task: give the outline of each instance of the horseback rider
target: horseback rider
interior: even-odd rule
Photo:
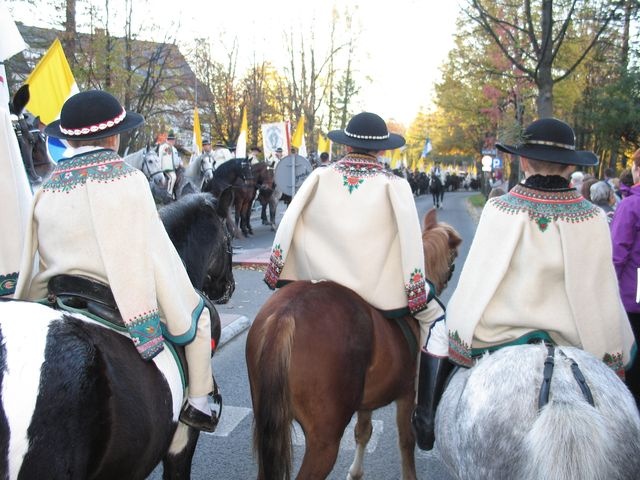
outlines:
[[[257,146],[253,145],[250,149],[250,151],[248,157],[250,160],[250,164],[253,165],[260,163],[263,160],[260,160],[259,156],[261,153],[261,149]]]
[[[194,290],[183,264],[158,215],[146,178],[143,173],[127,165],[117,153],[121,133],[141,126],[145,120],[140,114],[125,111],[116,98],[104,91],[89,90],[70,97],[63,106],[59,120],[53,122],[45,128],[48,135],[67,140],[70,146],[50,177],[35,194],[15,298],[33,300],[47,299],[51,279],[62,274],[81,276],[84,280],[109,285],[117,309],[140,355],[145,360],[150,360],[164,348],[164,337],[185,346],[189,381],[188,398],[180,413],[180,421],[199,430],[214,431],[217,421],[209,406],[208,398],[212,388],[210,313],[202,297]]]
[[[348,148],[347,156],[329,166],[313,170],[292,200],[275,235],[270,262],[265,275],[265,281],[271,289],[293,280],[332,280],[353,290],[389,318],[412,315],[419,321],[421,347],[418,388],[418,407],[414,415],[414,427],[419,446],[429,442],[429,427],[424,418],[424,408],[431,404],[433,370],[447,360],[447,342],[443,307],[435,296],[435,288],[424,277],[425,264],[420,223],[413,195],[406,180],[385,169],[379,158],[384,151],[399,148],[405,144],[404,137],[389,132],[383,119],[374,113],[364,112],[353,116],[345,129],[328,132],[329,139]]]
[[[198,161],[201,162],[207,158],[210,159],[213,170],[216,168],[216,161],[214,157],[214,154],[212,150],[211,142],[209,138],[205,137],[202,141],[202,153],[198,156]]]
[[[230,150],[226,146],[223,141],[217,141],[214,147],[213,152],[213,157],[216,162],[216,166],[218,167],[227,161],[232,159],[233,157]]]
[[[282,147],[277,147],[272,153],[269,158],[268,160],[270,167],[275,169],[275,168],[280,160],[282,159],[283,155],[283,151]]]
[[[526,128],[522,142],[516,146],[498,143],[496,147],[501,151],[520,156],[521,169],[525,175],[524,180],[503,196],[491,198],[485,206],[456,289],[448,305],[449,353],[451,360],[462,366],[471,367],[478,356],[506,346],[540,341],[581,348],[601,359],[622,377],[633,361],[636,347],[630,325],[621,302],[612,257],[611,237],[605,214],[570,186],[569,179],[576,166],[596,166],[599,160],[592,152],[575,150],[575,132],[569,125],[553,117],[535,121]]]
[[[0,178],[0,200],[3,206],[1,217],[1,222],[4,226],[0,238],[0,297],[14,295],[20,264],[20,258],[28,225],[29,212],[32,198],[31,187],[27,175],[8,109],[0,107],[0,163],[3,174]]]
[[[442,175],[441,162],[440,160],[435,160],[434,165],[431,169],[430,172],[431,178],[433,178],[436,176],[441,179],[442,179]]]
[[[173,190],[175,186],[177,177],[176,173],[176,169],[180,166],[181,162],[179,154],[175,147],[176,137],[174,131],[170,129],[165,142],[159,145],[158,150],[162,169],[167,178],[167,192],[171,198],[175,198]]]

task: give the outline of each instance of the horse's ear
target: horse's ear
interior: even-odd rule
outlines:
[[[226,187],[220,194],[218,199],[217,212],[220,217],[226,218],[233,202],[234,198],[233,187]]]
[[[23,111],[30,98],[29,88],[28,84],[23,84],[18,90],[14,96],[10,104],[10,108],[11,112],[19,116]]]
[[[433,208],[427,212],[424,218],[423,227],[423,231],[429,230],[433,228],[437,225],[437,212],[436,208]]]

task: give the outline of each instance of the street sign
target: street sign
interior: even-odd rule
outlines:
[[[484,155],[482,159],[482,171],[485,172],[489,172],[491,171],[492,163],[492,157],[488,155]]]
[[[274,174],[274,180],[279,190],[287,195],[292,196],[298,191],[304,180],[308,177],[312,170],[312,166],[306,158],[296,154],[292,154],[282,158],[275,167]]]
[[[494,159],[493,157],[492,168],[495,169],[502,169],[502,159],[497,157],[495,157]]]

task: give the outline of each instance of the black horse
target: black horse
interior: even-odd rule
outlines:
[[[251,165],[250,159],[246,158],[235,158],[227,161],[218,166],[214,171],[211,180],[205,181],[201,191],[209,192],[216,196],[222,191],[232,186],[234,193],[234,198],[233,202],[236,206],[235,194],[245,187],[247,178],[252,178]],[[231,217],[231,212],[228,213],[227,224],[229,229],[232,233],[234,238],[240,238],[239,230],[236,226],[236,222]]]
[[[1,478],[145,479],[162,460],[166,479],[188,479],[199,432],[177,421],[184,393],[180,370],[167,347],[151,362],[143,361],[128,337],[84,316],[62,312],[34,302],[0,301],[0,379],[2,398],[0,417],[0,474]],[[218,202],[209,194],[193,195],[177,202],[161,214],[170,235],[182,257],[195,287],[204,289],[211,298],[221,299],[233,292],[230,257],[230,240],[222,221],[230,206],[230,195],[224,192]],[[220,333],[220,320],[212,307],[213,340],[218,341]]]
[[[23,85],[18,90],[9,104],[10,113],[14,115],[13,126],[15,131],[23,161],[28,178],[31,184],[40,184],[44,178],[49,175],[55,166],[49,159],[46,149],[46,141],[44,136],[36,126],[29,121],[24,113],[25,106],[29,101],[30,97],[28,85]],[[36,122],[36,119],[32,119],[31,122]]]
[[[429,190],[432,195],[434,207],[439,208],[442,206],[445,190],[444,184],[441,180],[440,176],[433,174],[430,175]]]

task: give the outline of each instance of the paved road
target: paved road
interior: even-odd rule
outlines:
[[[202,434],[194,459],[192,479],[249,479],[257,477],[257,468],[252,450],[251,432],[252,422],[251,402],[244,357],[246,331],[242,331],[223,345],[214,358],[214,370],[223,392],[225,403],[221,424],[215,434]],[[391,405],[375,412],[373,418],[374,431],[365,460],[365,476],[370,479],[391,479],[400,477],[400,464],[395,423],[395,406]],[[255,268],[236,268],[234,272],[237,288],[229,304],[217,307],[222,314],[240,316],[252,320],[262,304],[271,293],[262,280],[262,271]],[[448,194],[443,208],[438,211],[439,219],[453,225],[464,239],[456,269],[450,285],[441,297],[447,302],[457,282],[461,267],[475,231],[476,219],[466,200],[470,194],[461,192]],[[423,452],[416,449],[416,464],[419,478],[433,480],[451,480],[436,452]],[[255,252],[270,247],[274,234],[258,221],[253,223],[255,235],[247,239],[240,239],[234,242],[236,257],[247,251]],[[344,479],[354,454],[353,425],[345,432],[337,463],[329,479]],[[304,450],[304,438],[298,427],[294,427],[294,473],[298,469]],[[431,199],[423,196],[415,199],[421,219],[432,205]],[[150,478],[155,480],[162,478],[159,467]]]

